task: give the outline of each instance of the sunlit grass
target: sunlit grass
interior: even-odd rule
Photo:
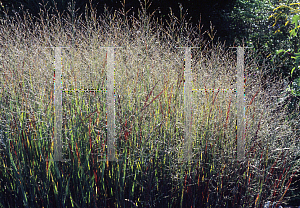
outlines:
[[[254,52],[246,52],[246,97],[246,159],[243,163],[236,160],[236,93],[232,91],[201,90],[193,92],[193,162],[183,162],[184,134],[184,75],[184,52],[174,46],[196,46],[202,49],[192,49],[193,89],[235,89],[236,57],[234,50],[225,48],[221,43],[210,44],[197,29],[171,15],[170,25],[165,28],[142,12],[139,20],[129,17],[125,23],[122,14],[106,14],[97,20],[86,15],[87,22],[77,17],[73,23],[70,17],[49,16],[44,13],[39,20],[33,21],[28,17],[23,21],[19,16],[8,18],[1,25],[1,62],[0,109],[1,121],[0,204],[4,207],[161,207],[261,207],[265,201],[282,202],[297,167],[295,148],[299,140],[285,119],[286,115],[277,101],[282,84],[280,80],[275,84],[266,80],[272,87],[265,92],[261,86],[262,73],[268,69],[257,65]],[[53,105],[54,87],[53,49],[49,48],[55,46],[68,46],[62,53],[63,89],[99,89],[93,92],[67,91],[62,92],[63,106],[63,157],[70,160],[64,163],[52,161],[54,129],[54,109]],[[106,122],[106,50],[99,46],[123,46],[115,50],[115,80],[116,146],[118,162],[108,162],[106,156],[107,135]]]

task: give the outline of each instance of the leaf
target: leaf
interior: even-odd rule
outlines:
[[[297,35],[296,30],[297,29],[293,29],[289,31],[290,35],[294,37]]]
[[[296,64],[299,65],[300,60],[300,56],[299,55],[295,57],[290,57],[294,59],[295,59]]]
[[[295,68],[295,66],[291,71],[291,78],[292,76],[293,71],[294,73]]]
[[[288,20],[285,24],[286,27],[289,22]]]
[[[295,24],[295,28],[299,27],[298,26],[298,20],[300,19],[300,15],[294,15],[292,19],[292,23]]]
[[[299,65],[300,60],[300,56],[296,56],[295,59],[297,65]]]
[[[276,53],[277,55],[283,52],[284,52],[285,55],[286,51],[282,49],[278,50],[276,50]]]

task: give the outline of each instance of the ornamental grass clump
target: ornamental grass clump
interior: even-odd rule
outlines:
[[[245,55],[245,158],[242,162],[236,159],[237,140],[236,135],[236,52],[213,40],[214,31],[201,32],[201,27],[193,27],[183,18],[179,19],[171,13],[166,26],[146,14],[146,5],[142,5],[138,18],[128,17],[121,11],[111,14],[107,12],[97,19],[93,9],[87,10],[85,17],[74,16],[74,11],[54,15],[41,10],[39,19],[26,14],[3,18],[0,28],[1,49],[0,115],[1,119],[0,134],[0,206],[5,207],[262,207],[266,201],[282,204],[298,167],[297,153],[298,138],[287,117],[284,108],[279,101],[283,91],[283,81],[262,79],[268,67],[258,65],[256,61],[259,57],[248,48]],[[114,50],[115,108],[115,145],[117,161],[107,161],[107,141],[106,86],[107,80],[106,69],[108,58],[104,46],[119,46]],[[62,65],[62,154],[65,162],[53,161],[54,117],[54,51],[51,47],[63,46],[61,59]],[[192,83],[193,87],[192,106],[192,161],[184,161],[184,68],[184,49],[176,48],[185,46],[200,47],[192,50]]]

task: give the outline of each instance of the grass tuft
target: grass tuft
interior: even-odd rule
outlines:
[[[248,49],[245,55],[246,153],[244,162],[236,161],[236,93],[231,90],[201,90],[193,92],[193,146],[193,163],[182,162],[184,142],[184,52],[174,47],[192,46],[201,48],[192,50],[192,61],[193,89],[234,89],[236,82],[236,52],[213,40],[214,30],[207,32],[211,38],[206,40],[200,26],[195,28],[182,17],[177,19],[171,12],[167,26],[147,15],[147,1],[139,14],[139,18],[127,17],[125,10],[112,13],[107,12],[97,19],[93,9],[86,12],[85,20],[70,10],[71,14],[52,15],[42,10],[38,19],[26,14],[23,18],[17,14],[13,17],[6,16],[0,27],[1,40],[0,123],[0,205],[4,207],[261,207],[268,201],[284,204],[299,167],[299,138],[295,124],[299,118],[289,118],[281,101],[284,97],[284,81],[279,79],[275,81],[266,79],[264,75],[271,68],[257,64],[258,55]],[[62,135],[64,159],[71,159],[66,162],[53,162],[54,112],[54,86],[53,51],[49,47],[68,46],[62,53],[63,89],[100,89],[96,91],[66,91],[62,92],[63,106],[63,126]],[[116,152],[117,162],[106,162],[107,129],[106,102],[106,74],[107,54],[100,46],[122,46],[122,49],[115,49],[115,72]]]

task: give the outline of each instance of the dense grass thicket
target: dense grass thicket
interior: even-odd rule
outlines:
[[[0,129],[0,207],[262,207],[267,200],[282,205],[288,198],[292,180],[296,175],[299,167],[299,136],[293,124],[300,118],[288,118],[282,100],[284,96],[284,80],[267,80],[263,73],[269,71],[268,67],[255,64],[258,57],[247,48],[245,56],[246,150],[244,161],[236,161],[236,92],[228,90],[193,91],[193,161],[183,163],[184,131],[184,50],[175,47],[191,46],[201,48],[192,50],[193,89],[223,89],[236,88],[236,53],[234,49],[225,48],[223,44],[210,42],[204,39],[200,27],[194,28],[189,23],[170,14],[171,22],[163,27],[158,20],[154,20],[142,9],[138,19],[126,16],[124,11],[112,14],[106,13],[98,19],[92,9],[86,12],[85,22],[79,17],[64,15],[51,15],[42,10],[38,19],[34,19],[29,15],[2,18],[0,26],[0,116],[1,120]],[[53,157],[54,117],[53,97],[54,93],[54,50],[50,48],[57,46],[70,47],[62,50],[63,89],[99,89],[103,91],[83,92],[66,91],[62,93],[63,105],[63,157],[70,160],[66,162],[55,162],[47,161]],[[114,162],[106,161],[106,65],[107,61],[106,50],[100,46],[122,46],[115,50],[116,157],[120,160]],[[205,32],[213,38],[214,32]]]

